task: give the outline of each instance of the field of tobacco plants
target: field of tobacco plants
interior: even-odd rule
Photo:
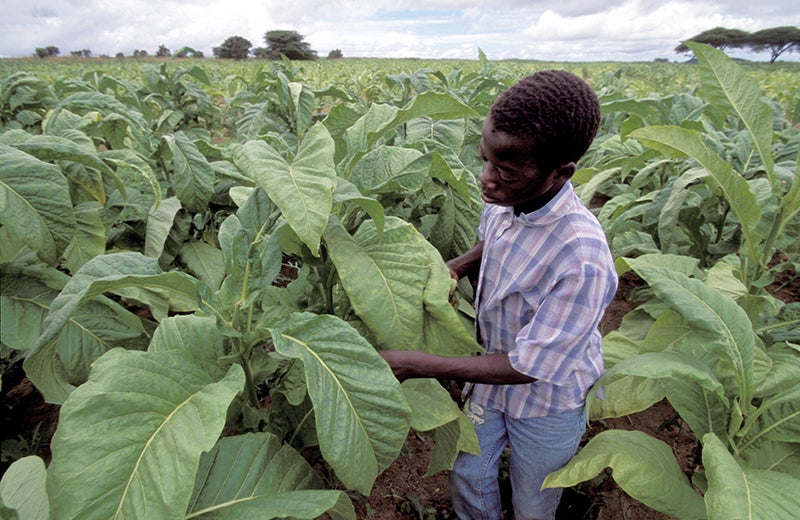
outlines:
[[[698,64],[594,64],[521,62],[393,60],[246,61],[0,60],[0,365],[4,395],[23,378],[61,412],[46,457],[27,438],[3,437],[0,507],[4,518],[315,518],[352,519],[382,472],[398,458],[411,431],[434,441],[427,471],[432,475],[450,468],[458,451],[477,451],[475,433],[442,381],[397,381],[376,351],[386,348],[414,348],[447,355],[471,355],[479,349],[472,335],[472,293],[469,284],[458,284],[454,306],[449,299],[453,283],[444,262],[472,247],[481,205],[477,184],[479,127],[495,96],[530,71],[565,67],[590,82],[604,107],[601,131],[573,178],[577,191],[605,227],[620,275],[636,281],[632,308],[616,328],[604,332],[605,399],[589,401],[592,421],[626,417],[666,401],[696,441],[696,461],[688,470],[679,466],[671,446],[643,432],[611,429],[593,436],[566,467],[548,477],[545,486],[574,488],[611,468],[613,479],[633,500],[678,519],[796,519],[800,502],[800,303],[774,298],[774,287],[797,285],[800,268],[800,64],[738,64],[713,48],[691,43]]]

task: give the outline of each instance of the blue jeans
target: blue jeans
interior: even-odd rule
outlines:
[[[553,519],[561,497],[561,488],[540,490],[544,478],[550,473],[564,466],[575,453],[586,427],[585,409],[573,410],[549,416],[525,419],[513,419],[496,410],[485,410],[481,407],[467,402],[467,414],[475,425],[481,449],[481,456],[461,452],[457,458],[450,476],[450,495],[455,510],[461,520],[502,520],[503,516],[498,478],[500,458],[505,447],[510,446],[509,468],[515,520]]]

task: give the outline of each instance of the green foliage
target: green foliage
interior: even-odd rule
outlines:
[[[415,411],[376,349],[400,346],[468,356],[479,348],[468,328],[448,301],[452,281],[440,253],[421,232],[425,219],[450,206],[446,219],[462,220],[461,228],[475,229],[474,184],[458,157],[443,144],[465,143],[466,123],[449,128],[446,141],[426,139],[413,125],[471,118],[478,114],[451,95],[426,92],[397,105],[368,108],[356,102],[315,122],[316,95],[306,84],[288,79],[296,74],[284,61],[278,75],[263,75],[250,86],[285,104],[263,115],[240,141],[216,145],[200,123],[214,121],[217,108],[202,87],[211,85],[203,69],[145,66],[141,84],[92,74],[64,91],[35,132],[11,128],[2,134],[3,238],[3,344],[25,352],[24,370],[49,402],[64,403],[45,485],[54,516],[142,516],[145,506],[166,517],[216,515],[239,517],[265,507],[267,517],[355,517],[346,493],[323,490],[299,452],[317,450],[344,487],[368,495],[377,476],[395,459],[406,439]],[[475,449],[472,428],[460,420],[451,400],[424,402],[425,413],[445,419],[421,426],[438,440],[435,469],[448,469],[460,449]],[[242,483],[225,477],[241,450],[264,450],[263,482]],[[284,263],[291,259],[301,267],[290,284],[273,285]],[[297,479],[278,486],[288,460],[297,466]],[[381,165],[382,177],[369,178],[360,161]],[[449,254],[473,239],[438,242]],[[223,427],[244,434],[242,440],[221,441]],[[97,480],[96,465],[115,468]],[[17,485],[24,472],[11,472],[9,485]],[[255,100],[252,92],[240,92],[239,99]],[[401,197],[388,186],[404,186]]]
[[[218,58],[240,60],[246,59],[252,46],[250,41],[240,36],[230,36],[218,47],[213,47],[213,55]]]
[[[437,381],[397,382],[375,351],[384,348],[417,348],[448,355],[468,355],[478,348],[471,336],[469,292],[458,290],[459,312],[448,303],[453,284],[444,262],[473,246],[480,205],[478,185],[480,121],[499,92],[540,64],[479,60],[451,66],[445,62],[392,62],[389,71],[368,60],[246,62],[76,63],[4,72],[0,88],[0,273],[0,353],[24,360],[24,371],[49,402],[64,403],[50,468],[35,458],[15,462],[0,485],[4,510],[23,510],[18,489],[31,490],[31,517],[89,514],[141,516],[144,505],[156,503],[166,517],[355,517],[346,492],[326,490],[301,453],[321,461],[337,488],[368,494],[377,475],[397,456],[410,427],[435,439],[429,474],[449,468],[459,451],[477,451],[473,428]],[[603,130],[574,180],[586,201],[598,193],[609,200],[598,212],[619,258],[648,282],[649,304],[629,315],[620,330],[605,336],[607,400],[592,405],[595,416],[627,414],[667,396],[704,445],[705,474],[695,474],[692,483],[709,492],[705,501],[674,473],[673,462],[649,439],[619,440],[612,431],[581,456],[559,486],[609,463],[632,495],[648,501],[654,485],[658,507],[691,517],[723,509],[726,490],[755,482],[757,508],[785,491],[797,476],[797,311],[768,297],[763,289],[781,266],[768,267],[773,251],[787,255],[782,265],[798,265],[798,133],[784,115],[792,112],[799,87],[790,70],[743,72],[718,55],[698,46],[702,72],[672,64],[622,69],[602,64],[573,69],[595,83],[604,108]],[[664,471],[656,475],[636,465],[637,457]],[[652,84],[672,85],[673,91],[658,98]],[[639,445],[644,452],[626,456],[622,446]]]
[[[289,30],[272,30],[266,32],[264,36],[264,41],[267,46],[266,51],[266,58],[274,60],[281,59],[282,55],[291,60],[313,60],[317,58],[317,52],[310,49],[310,44],[304,41],[304,37],[295,31]]]
[[[791,518],[799,503],[795,492],[800,482],[796,464],[800,449],[799,360],[795,335],[786,342],[768,333],[773,317],[785,305],[765,293],[763,286],[771,278],[766,267],[776,250],[776,243],[799,212],[800,173],[795,158],[793,177],[778,176],[773,143],[774,121],[771,107],[763,101],[757,86],[727,56],[703,44],[688,44],[699,58],[702,67],[700,92],[707,100],[710,123],[701,127],[644,125],[628,135],[668,157],[693,159],[688,171],[674,185],[683,191],[699,181],[709,184],[704,194],[722,198],[727,215],[735,225],[738,247],[708,266],[689,256],[674,256],[657,252],[617,260],[619,273],[631,269],[649,285],[650,297],[644,310],[631,313],[620,329],[604,337],[604,353],[608,369],[590,392],[590,415],[595,419],[625,415],[643,410],[665,397],[701,442],[703,466],[692,475],[692,484],[705,493],[703,502],[678,470],[668,446],[639,432],[608,431],[596,437],[564,468],[548,476],[546,487],[567,486],[589,479],[609,465],[622,489],[651,507],[679,518]],[[737,164],[724,159],[706,143],[728,124],[740,132],[751,156],[761,159],[756,172],[737,171]],[[778,327],[796,327],[798,322],[792,312],[780,313],[784,320]],[[605,400],[596,401],[594,390],[606,388]],[[708,205],[697,198],[693,205]],[[656,117],[639,110],[648,119]],[[669,220],[673,227],[680,217]]]

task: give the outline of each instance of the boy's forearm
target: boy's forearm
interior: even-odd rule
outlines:
[[[511,366],[507,354],[490,354],[472,357],[447,357],[416,351],[395,351],[387,350],[380,353],[392,368],[395,375],[401,381],[411,378],[426,378],[449,379],[457,381],[490,384],[520,384],[532,382],[536,380],[517,371]]]
[[[478,270],[481,262],[483,247],[483,242],[479,241],[472,249],[461,255],[448,261],[446,264],[450,270],[458,279]]]

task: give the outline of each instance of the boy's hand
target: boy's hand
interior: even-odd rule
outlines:
[[[450,290],[448,298],[450,305],[456,307],[457,303],[455,299],[455,294],[457,290],[457,285],[460,278],[459,274],[451,267],[448,265],[449,270],[451,278],[455,280],[456,284],[453,284],[453,288]]]
[[[416,374],[411,366],[411,358],[415,351],[391,350],[383,350],[378,352],[391,368],[395,376],[401,383],[407,379],[412,377]]]

